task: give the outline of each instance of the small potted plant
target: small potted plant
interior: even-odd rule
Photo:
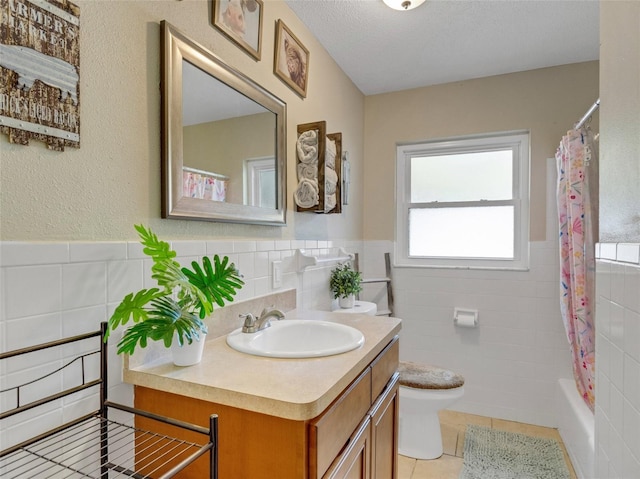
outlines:
[[[203,320],[213,312],[214,304],[222,307],[226,302],[232,302],[234,296],[244,283],[234,264],[226,256],[221,259],[216,254],[212,262],[209,257],[203,257],[201,265],[194,260],[191,264],[192,268],[183,267],[174,259],[176,254],[167,242],[159,240],[153,232],[141,225],[135,225],[141,243],[144,247],[143,252],[153,260],[152,276],[159,286],[128,294],[117,307],[109,320],[104,340],[107,341],[110,333],[120,326],[126,326],[131,319],[134,324],[126,330],[118,345],[117,353],[133,354],[137,345],[144,349],[150,341],[162,341],[164,346],[173,350],[175,364],[182,366],[194,364],[200,361],[207,329]],[[193,357],[189,349],[192,344],[198,346]]]
[[[362,278],[360,272],[353,269],[349,263],[339,264],[331,273],[330,282],[330,288],[334,296],[338,301],[341,308],[353,308],[355,301],[355,295],[362,290],[361,284]]]

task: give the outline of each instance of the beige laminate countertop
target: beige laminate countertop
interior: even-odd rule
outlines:
[[[402,321],[398,318],[380,317],[335,312],[313,311],[298,312],[294,310],[286,313],[286,319],[325,320],[349,325],[360,330],[365,338],[364,345],[353,351],[328,357],[301,359],[285,359],[258,357],[236,351],[226,344],[226,336],[207,340],[202,360],[199,364],[187,367],[175,367],[169,357],[148,365],[143,365],[129,369],[125,361],[124,381],[128,383],[293,420],[306,420],[318,416],[361,372],[383,349],[400,330]]]

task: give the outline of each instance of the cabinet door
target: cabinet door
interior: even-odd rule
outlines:
[[[399,400],[399,374],[395,373],[380,396],[374,404],[370,412],[372,425],[371,456],[372,469],[371,474],[371,479],[397,479],[397,455]]]
[[[369,416],[367,415],[364,420],[351,437],[347,446],[341,454],[336,459],[322,479],[371,479],[371,467],[370,463],[371,455],[370,449],[371,439],[371,421]]]
[[[309,449],[310,479],[316,479],[324,477],[330,466],[334,464],[336,457],[340,455],[349,441],[353,440],[354,431],[358,431],[361,423],[366,416],[372,404],[371,395],[371,370],[367,367],[361,375],[317,418],[311,421],[309,429]]]

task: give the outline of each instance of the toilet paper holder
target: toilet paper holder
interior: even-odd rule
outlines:
[[[477,327],[478,323],[478,310],[461,308],[456,307],[454,310],[454,325],[459,327],[463,327],[472,328]]]

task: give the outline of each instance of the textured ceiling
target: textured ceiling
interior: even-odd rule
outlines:
[[[594,0],[429,0],[421,6],[406,12],[391,10],[380,0],[285,0],[290,7],[363,93],[367,95],[565,64],[599,59],[599,2]],[[314,69],[312,51],[310,68]]]

